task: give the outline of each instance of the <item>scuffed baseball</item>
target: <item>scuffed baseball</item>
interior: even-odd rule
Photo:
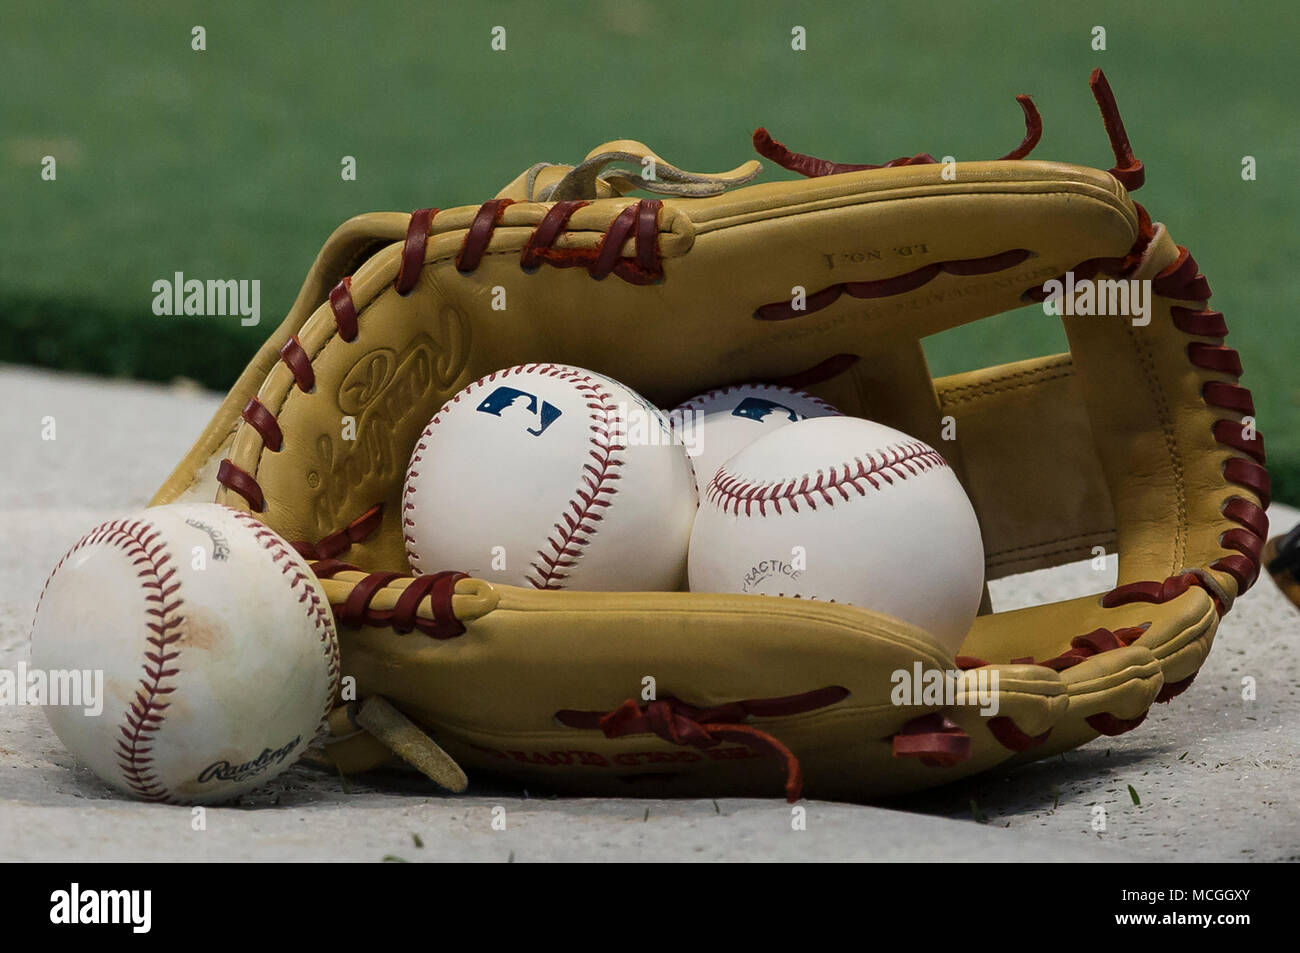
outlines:
[[[764,594],[847,603],[888,614],[922,627],[955,654],[976,616],[982,593],[984,557],[977,517],[957,477],[940,454],[924,442],[878,423],[854,417],[828,417],[802,421],[772,432],[741,451],[719,470],[703,494],[690,545],[689,574],[691,591]]]
[[[687,549],[697,501],[691,465],[682,447],[676,444],[664,415],[631,389],[600,374],[563,364],[528,364],[499,370],[466,386],[435,414],[414,448],[404,487],[403,522],[408,559],[417,574],[455,569],[492,582],[543,589],[624,590],[677,590],[684,584]]]
[[[669,413],[670,423],[691,457],[695,471],[698,491],[702,494],[719,467],[742,449],[768,433],[800,420],[841,414],[836,408],[806,392],[774,384],[748,383],[720,388],[697,395],[680,404]]]
[[[178,803],[213,803],[232,799],[280,775],[318,737],[339,686],[339,650],[331,611],[321,587],[301,557],[253,516],[217,504],[180,503],[146,509],[95,528],[71,548],[54,569],[39,600],[31,637],[31,668],[49,678],[78,672],[88,685],[102,672],[101,712],[88,714],[86,704],[45,705],[45,713],[56,735],[75,757],[111,786],[142,799]]]

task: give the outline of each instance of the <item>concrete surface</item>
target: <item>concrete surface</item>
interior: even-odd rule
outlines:
[[[118,797],[65,753],[37,709],[0,707],[0,860],[471,860],[485,861],[1038,860],[1300,860],[1300,799],[1296,792],[1300,666],[1295,649],[1299,615],[1264,578],[1226,619],[1195,686],[1169,706],[1158,706],[1140,730],[1011,772],[1002,772],[877,807],[806,801],[807,830],[792,831],[791,810],[782,800],[662,800],[529,798],[523,790],[471,788],[470,797],[438,796],[410,777],[389,775],[346,783],[328,774],[297,766],[265,793],[197,818],[189,809],[135,803]],[[143,503],[207,421],[219,398],[189,389],[86,379],[0,366],[0,442],[6,456],[0,498],[5,544],[0,550],[0,667],[11,669],[25,656],[29,625],[42,582],[59,555],[92,525]],[[992,589],[1000,610],[1100,589],[1111,582],[1084,564],[1000,580]],[[1275,532],[1300,520],[1300,511],[1276,505],[1270,512]],[[1257,679],[1258,701],[1242,702],[1240,684],[1245,675]],[[41,440],[42,417],[55,418],[57,440]],[[493,830],[493,809],[505,808],[506,830]],[[1106,812],[1106,830],[1091,828],[1097,806]]]

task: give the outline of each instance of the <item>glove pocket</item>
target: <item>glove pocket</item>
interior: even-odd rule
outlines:
[[[882,779],[870,750],[888,751],[888,739],[921,710],[897,698],[897,677],[920,671],[956,672],[956,663],[926,632],[894,618],[850,606],[753,596],[676,593],[544,592],[492,585],[492,608],[465,623],[462,635],[441,639],[376,624],[342,625],[344,676],[353,675],[359,696],[382,695],[417,723],[473,774],[476,769],[553,789],[637,793],[776,793],[784,782],[787,796],[798,796],[806,762],[819,790],[835,796],[870,796]],[[459,588],[486,587],[480,580],[461,580]]]

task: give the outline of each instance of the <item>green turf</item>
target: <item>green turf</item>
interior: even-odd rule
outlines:
[[[1215,290],[1213,306],[1225,312],[1256,398],[1279,498],[1300,502],[1300,346],[1291,299],[1300,134],[1296,122],[1294,49],[1300,17],[1288,3],[1093,3],[1053,9],[1029,3],[750,3],[696,2],[303,4],[0,3],[0,191],[6,228],[0,236],[0,360],[146,377],[188,376],[223,390],[291,301],[316,249],[336,224],[359,211],[477,203],[536,160],[573,161],[607,138],[636,137],[686,169],[729,169],[750,156],[749,133],[760,124],[797,149],[846,161],[878,161],[921,151],[972,159],[998,156],[1018,142],[1023,129],[1014,94],[1032,92],[1045,118],[1045,136],[1034,156],[1108,168],[1112,160],[1085,81],[1092,66],[1107,70],[1149,180],[1138,197],[1194,254]],[[154,318],[151,283],[176,271],[199,277],[259,278],[264,324],[246,330],[233,319]],[[1010,316],[950,333],[928,349],[938,373],[1060,348],[1059,330]],[[38,162],[47,153],[59,159],[57,182],[41,182]],[[356,155],[360,180],[341,181],[338,161]],[[807,27],[808,52],[791,52],[790,29]],[[506,26],[508,52],[491,51],[489,30]],[[207,27],[207,52],[190,50],[190,28]],[[1257,157],[1258,181],[1240,179],[1242,155]],[[1090,49],[1091,29],[1106,27],[1108,51]]]

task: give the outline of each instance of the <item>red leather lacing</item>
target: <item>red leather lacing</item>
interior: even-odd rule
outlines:
[[[806,390],[842,374],[859,361],[861,356],[855,354],[841,353],[826,359],[806,369],[787,375],[766,378],[756,381],[751,377],[745,377],[732,383],[718,385],[723,387],[740,386],[754,382],[789,388],[796,390]]]
[[[1012,659],[1010,664],[1035,664],[1045,666],[1059,672],[1074,666],[1088,658],[1114,649],[1131,645],[1139,639],[1147,629],[1144,625],[1113,630],[1101,628],[1073,639],[1069,650],[1053,658],[1036,663],[1032,657]],[[1137,727],[1146,717],[1145,713],[1135,719],[1123,719],[1108,713],[1102,713],[1086,719],[1098,732],[1107,735],[1116,735]],[[1156,702],[1166,702],[1186,689],[1194,679],[1194,675],[1179,682],[1165,684],[1156,698]]]
[[[793,151],[771,137],[766,129],[761,127],[753,133],[753,144],[756,151],[765,158],[788,170],[810,178],[842,173],[912,165],[935,164],[939,161],[926,152],[910,157],[902,157],[879,164],[865,164],[833,162]],[[1016,160],[1026,158],[1041,139],[1042,119],[1029,95],[1018,95],[1017,100],[1024,113],[1026,132],[1021,144],[1002,157],[1001,160]]]
[[[260,486],[252,476],[227,458],[220,461],[216,478],[218,483],[244,498],[253,512],[262,513],[265,508],[265,500]]]
[[[966,276],[988,274],[1017,266],[1033,254],[1027,249],[1010,249],[979,259],[931,263],[906,274],[867,282],[846,282],[824,288],[806,297],[803,308],[795,309],[790,301],[780,301],[760,306],[753,312],[756,320],[783,320],[807,315],[829,306],[845,294],[860,298],[877,298],[911,292],[943,273]],[[1113,94],[1100,68],[1090,76],[1090,86],[1099,107],[1117,164],[1108,171],[1130,191],[1136,191],[1144,182],[1143,164],[1135,158]],[[761,128],[754,133],[754,146],[761,155],[789,170],[810,177],[881,168],[936,163],[935,157],[924,153],[877,165],[832,162],[789,150]],[[1123,273],[1135,269],[1154,233],[1149,217],[1139,205],[1139,240],[1123,259],[1102,258],[1082,262],[1073,269],[1077,279],[1091,278],[1100,272]],[[1020,146],[1003,156],[1002,161],[1026,158],[1041,139],[1042,120],[1028,95],[1016,97],[1025,114],[1026,134]],[[1022,298],[1028,303],[1042,300],[1047,296],[1040,285],[1026,291]]]
[[[895,757],[915,757],[929,767],[948,767],[968,759],[971,752],[971,738],[958,726],[939,712],[932,712],[909,721],[892,739],[892,752]],[[995,739],[1005,748],[1018,752],[1040,745],[1050,736],[1051,730],[1036,736],[1027,735],[1009,716],[999,716],[987,719],[986,726]]]
[[[894,757],[914,757],[929,767],[947,767],[966,761],[971,755],[971,738],[965,731],[939,712],[932,712],[909,721],[892,739],[892,753]]]
[[[281,348],[280,353],[281,360],[288,367],[294,378],[295,383],[302,392],[311,392],[315,386],[314,372],[310,360],[296,335],[292,335]]]
[[[1104,125],[1116,159],[1116,165],[1108,171],[1129,191],[1137,191],[1144,183],[1144,166],[1134,155],[1112,91],[1101,69],[1097,68],[1091,72],[1089,84],[1102,115]]]
[[[556,249],[574,211],[589,203],[572,201],[555,203],[532,233],[521,252],[520,265],[527,271],[536,271],[543,262],[557,268],[585,267],[593,279],[601,280],[612,274],[634,285],[649,285],[664,278],[658,238],[662,200],[643,198],[623,208],[606,229],[595,249]],[[410,217],[402,251],[401,265],[393,287],[403,297],[413,292],[424,267],[428,240],[438,208],[416,209]],[[462,273],[470,274],[481,265],[495,231],[512,199],[493,199],[481,205],[463,239],[455,264]],[[352,276],[343,277],[327,296],[339,339],[352,343],[359,335],[359,313],[351,292]],[[255,512],[265,511],[265,497],[255,477],[225,458],[218,467],[217,482],[243,497]],[[300,391],[311,392],[316,385],[311,360],[295,334],[281,348],[280,355]],[[244,419],[250,423],[273,452],[281,447],[283,437],[276,415],[254,398],[244,409]],[[634,256],[625,259],[621,250],[628,240],[633,241]]]
[[[1121,257],[1104,257],[1085,260],[1076,264],[1071,270],[1076,284],[1094,279],[1099,274],[1104,273],[1118,277],[1128,277],[1140,266],[1142,257],[1154,236],[1154,227],[1146,210],[1139,203],[1134,203],[1139,215],[1138,237],[1129,252]],[[1021,300],[1026,303],[1038,303],[1046,300],[1050,293],[1046,290],[1049,280],[1022,291]],[[1063,273],[1050,279],[1064,284],[1067,276]]]
[[[754,319],[766,321],[788,320],[819,311],[831,305],[844,294],[861,299],[876,299],[908,293],[928,283],[941,274],[947,274],[966,277],[990,274],[1016,266],[1030,257],[1032,253],[1025,249],[1013,249],[981,258],[934,262],[904,274],[870,281],[846,281],[828,286],[806,297],[798,308],[790,301],[784,300],[759,306],[753,314]]]
[[[1032,657],[1012,658],[1007,664],[1020,665],[1041,665],[1059,672],[1070,668],[1095,655],[1130,645],[1138,640],[1146,630],[1145,625],[1112,630],[1101,627],[1071,640],[1069,650],[1053,658],[1037,661]],[[1043,743],[1050,734],[1050,730],[1038,736],[1028,736],[1009,718],[1001,716],[988,720],[988,728],[998,742],[1011,751],[1022,751]],[[1109,713],[1099,713],[1085,719],[1093,729],[1104,735],[1117,735],[1135,728],[1147,717],[1145,712],[1135,719],[1124,719]],[[1165,702],[1185,690],[1193,680],[1194,675],[1180,682],[1164,685],[1155,701]],[[976,669],[990,664],[986,660],[971,656],[958,656],[956,660],[958,667],[963,670]]]
[[[344,603],[331,605],[339,624],[351,627],[372,626],[391,628],[402,635],[416,630],[439,640],[453,638],[465,633],[464,624],[453,614],[452,603],[456,582],[469,577],[466,573],[446,571],[413,577],[387,572],[370,573],[354,585]],[[391,582],[400,578],[412,579],[391,610],[376,609],[371,604],[376,594]],[[363,571],[354,566],[337,560],[328,559],[310,564],[318,578],[327,579],[342,571]],[[418,616],[418,610],[425,596],[429,597],[433,619]]]
[[[1013,658],[1007,664],[1041,665],[1059,672],[1068,669],[1095,655],[1133,644],[1145,633],[1147,626],[1136,626],[1112,630],[1100,628],[1072,639],[1069,650],[1053,658],[1037,661],[1032,657]],[[1126,602],[1148,601],[1159,602],[1183,593],[1194,583],[1195,577],[1190,574],[1171,578],[1164,583],[1138,583],[1133,585],[1152,598],[1139,598],[1137,588],[1121,597]],[[1020,751],[1044,742],[1050,733],[1032,737],[1025,734],[1007,717],[989,719],[988,728],[1002,745],[1010,750]],[[1135,718],[1122,718],[1110,713],[1099,713],[1086,718],[1087,723],[1101,735],[1115,736],[1136,728],[1145,720],[1147,712]],[[1154,702],[1165,703],[1185,691],[1195,679],[1195,674],[1176,682],[1164,683]],[[957,656],[956,663],[961,670],[976,669],[990,664],[986,660],[971,656]]]
[[[276,417],[255,396],[249,399],[240,416],[258,432],[268,450],[276,453],[282,449],[283,437]]]
[[[423,267],[429,232],[433,219],[439,210],[432,208],[416,209],[410,217],[402,251],[401,264],[394,286],[399,295],[407,297],[413,290]],[[467,233],[466,242],[470,238]]]
[[[1234,577],[1238,596],[1248,590],[1259,575],[1260,554],[1267,536],[1270,489],[1262,434],[1248,433],[1239,421],[1225,418],[1214,421],[1212,432],[1216,443],[1238,454],[1224,460],[1221,470],[1226,483],[1252,491],[1260,502],[1233,495],[1223,504],[1222,513],[1240,527],[1222,533],[1219,544],[1229,552],[1208,567]],[[1140,602],[1162,603],[1181,596],[1194,585],[1202,587],[1212,599],[1219,615],[1228,611],[1219,592],[1199,571],[1189,571],[1161,580],[1140,581],[1116,587],[1101,597],[1101,606],[1108,608]],[[1141,162],[1134,157],[1111,90],[1099,70],[1090,79],[1116,156],[1116,166],[1109,171],[1130,191],[1140,187],[1144,176]],[[1152,280],[1152,289],[1163,297],[1187,301],[1209,301],[1212,291],[1186,248],[1178,245],[1179,257]],[[1137,269],[1155,233],[1149,214],[1138,204],[1139,236],[1124,258],[1091,259],[1074,268],[1076,280],[1094,277],[1100,270],[1127,276]],[[1186,352],[1190,365],[1202,370],[1238,378],[1243,373],[1238,353],[1220,343],[1189,342]],[[1173,326],[1191,336],[1223,339],[1229,331],[1221,312],[1173,305],[1170,310]],[[1201,397],[1209,407],[1251,417],[1255,411],[1250,391],[1233,381],[1208,380],[1201,387]],[[1040,664],[1059,669],[1061,663],[1075,664],[1089,654],[1106,649],[1105,629],[1075,639],[1069,652]],[[1094,729],[1108,736],[1132,729],[1146,717],[1123,719],[1105,713],[1087,719]],[[1164,703],[1187,689],[1196,675],[1163,686],[1155,701]],[[1114,632],[1117,644],[1130,644],[1137,636],[1128,636],[1138,629]],[[1025,300],[1044,300],[1042,286],[1025,291]]]
[[[457,269],[464,274],[468,274],[477,269],[488,246],[492,235],[507,207],[514,203],[509,199],[497,199],[483,203],[476,214],[462,244],[462,248],[456,260]]]
[[[798,390],[802,390],[830,379],[843,373],[860,360],[860,356],[855,354],[843,353],[833,356],[805,370],[788,375],[769,379],[767,383]]]
[[[657,242],[657,222],[661,202],[645,199],[625,208],[612,222],[597,250],[557,250],[553,246],[582,202],[555,202],[519,255],[521,267],[532,272],[544,262],[556,267],[585,267],[597,280],[612,273],[634,284],[646,284],[663,277]],[[1262,503],[1235,496],[1224,503],[1223,514],[1241,527],[1223,533],[1221,545],[1232,552],[1209,567],[1232,575],[1241,594],[1258,577],[1260,553],[1268,526],[1264,511],[1271,495],[1261,436],[1246,437],[1237,421],[1219,420],[1214,423],[1215,442],[1245,455],[1226,458],[1221,469],[1226,482],[1251,490]],[[851,282],[818,291],[797,314],[786,301],[758,308],[754,317],[773,321],[824,308],[845,293],[859,297],[878,297],[911,291],[942,273],[972,275],[1012,267],[1030,255],[1025,249],[1012,249],[983,259],[932,264],[908,274],[873,282]],[[1117,163],[1109,172],[1131,192],[1145,180],[1142,163],[1135,158],[1112,92],[1101,70],[1094,70],[1090,80]],[[786,168],[810,176],[936,161],[927,154],[893,160],[880,166],[834,163],[789,151],[760,128],[754,138],[757,151]],[[1216,593],[1194,571],[1159,581],[1141,581],[1114,588],[1101,599],[1106,608],[1136,602],[1162,602],[1178,597],[1194,584],[1204,586],[1221,614],[1226,610]],[[943,763],[962,747],[951,725],[918,720],[896,745],[930,763]],[[1180,247],[1180,258],[1153,281],[1158,294],[1183,300],[1208,300],[1211,291],[1186,249]],[[418,279],[436,209],[422,209],[411,216],[396,288],[408,295]],[[467,232],[456,264],[463,272],[475,270],[510,200],[484,202]],[[1076,277],[1090,278],[1101,272],[1127,274],[1136,269],[1155,233],[1149,215],[1139,204],[1138,240],[1123,258],[1091,259],[1074,267]],[[1241,373],[1240,361],[1234,349],[1193,341],[1188,348],[1188,359],[1195,367],[1236,377]],[[1254,410],[1250,392],[1236,383],[1215,380],[1204,383],[1201,394],[1207,405],[1249,416]],[[1175,327],[1190,335],[1221,338],[1228,332],[1220,312],[1174,307],[1171,311]],[[1109,634],[1116,644],[1126,644],[1119,634],[1100,629],[1072,641],[1071,650],[1043,663],[1060,670],[1102,650]],[[330,304],[340,336],[348,342],[357,336],[357,315],[348,277],[331,291]],[[254,478],[227,460],[221,461],[217,481],[245,497],[254,510],[261,512],[266,504]],[[310,360],[296,337],[289,338],[280,353],[301,391],[312,391],[315,383]],[[283,443],[273,414],[253,398],[243,414],[273,452]],[[857,355],[836,355],[804,374],[776,381],[796,388],[837,375],[857,360]],[[1017,97],[1026,117],[1026,133],[1022,144],[1002,158],[1012,160],[1027,157],[1041,136],[1041,119],[1028,96]],[[1100,715],[1088,719],[1095,729],[1107,734],[1132,728],[1143,720]],[[354,539],[355,523],[315,545],[314,553],[339,552]],[[990,728],[1008,748],[1024,742],[1017,727]],[[1190,685],[1192,678],[1164,686],[1157,701],[1166,701]],[[629,237],[635,237],[635,258],[623,260],[620,249]],[[357,599],[362,617],[381,582]],[[1042,300],[1042,286],[1026,291],[1025,300]],[[374,519],[373,508],[360,520]]]
[[[741,744],[758,752],[774,754],[783,760],[785,767],[785,793],[790,804],[802,796],[802,772],[797,758],[792,751],[772,735],[743,722],[752,717],[777,717],[801,713],[832,705],[849,696],[848,690],[837,685],[799,695],[734,702],[708,708],[700,708],[675,698],[664,698],[647,703],[643,709],[631,698],[610,712],[560,710],[555,718],[564,726],[581,729],[599,729],[610,739],[633,734],[652,733],[673,744],[704,749],[711,748],[725,741]]]
[[[987,720],[987,727],[996,740],[1005,748],[1012,751],[1020,752],[1043,744],[1051,734],[1051,729],[1037,736],[1031,736],[1026,733],[1008,716],[997,716]]]
[[[589,202],[568,200],[556,202],[530,236],[521,254],[520,261],[521,266],[525,271],[533,272],[539,269],[544,260],[563,266],[557,259],[552,250],[553,245],[565,229],[570,218],[577,209],[586,206]]]
[[[351,283],[351,276],[346,276],[329,292],[329,301],[339,337],[346,342],[352,342],[358,334],[358,316],[355,304],[350,291]]]
[[[1112,630],[1104,628],[1099,628],[1071,640],[1070,647],[1067,651],[1053,658],[1037,662],[1031,657],[1012,659],[1010,664],[1035,664],[1050,668],[1058,672],[1070,668],[1095,655],[1118,648],[1130,645],[1142,636],[1147,628],[1139,626]]]
[[[328,535],[314,543],[307,541],[296,541],[290,542],[294,549],[307,560],[332,560],[350,548],[353,544],[362,542],[378,530],[382,522],[384,506],[381,502],[372,506],[342,529]]]
[[[1134,729],[1144,722],[1148,712],[1144,711],[1135,718],[1128,719],[1122,718],[1111,713],[1099,713],[1084,718],[1088,725],[1100,734],[1107,736],[1118,736]]]
[[[1231,575],[1236,582],[1238,596],[1248,590],[1259,576],[1261,550],[1267,537],[1268,522],[1265,510],[1270,501],[1270,483],[1265,464],[1264,440],[1257,431],[1249,434],[1239,420],[1224,418],[1215,421],[1211,428],[1216,443],[1236,453],[1221,464],[1225,482],[1245,488],[1257,496],[1260,503],[1235,495],[1226,500],[1221,512],[1239,527],[1224,532],[1219,540],[1222,548],[1232,552],[1210,564],[1210,569]],[[1163,602],[1179,596],[1197,584],[1210,594],[1220,615],[1227,611],[1218,594],[1196,572],[1187,572],[1159,581],[1141,581],[1118,587],[1103,595],[1102,606],[1109,607],[1135,602]],[[1178,300],[1208,300],[1213,292],[1186,248],[1179,246],[1179,257],[1152,280],[1155,293]],[[1238,352],[1219,343],[1192,341],[1186,351],[1190,363],[1201,370],[1237,377],[1243,372]],[[1234,382],[1211,380],[1202,384],[1201,397],[1211,407],[1250,417],[1255,411],[1250,391]],[[1176,306],[1170,309],[1175,326],[1188,335],[1223,339],[1229,332],[1221,312]]]
[[[1242,593],[1256,580],[1268,523],[1264,513],[1270,490],[1261,435],[1247,436],[1239,422],[1225,418],[1212,425],[1216,442],[1243,455],[1224,460],[1223,473],[1226,482],[1249,489],[1258,496],[1263,506],[1235,495],[1223,506],[1223,514],[1242,527],[1224,532],[1220,545],[1234,552],[1212,563],[1210,568],[1232,575]],[[800,311],[784,300],[757,308],[753,317],[760,320],[782,320],[807,314],[830,305],[844,293],[860,297],[878,297],[911,291],[943,273],[980,274],[1015,266],[1028,257],[1029,251],[1015,249],[974,261],[934,263],[906,274],[872,282],[833,285],[809,296]],[[894,738],[895,753],[919,757],[927,764],[949,764],[962,759],[970,744],[961,729],[935,714],[916,719]],[[1094,70],[1089,79],[1116,161],[1109,171],[1130,193],[1144,185],[1144,165],[1134,156],[1114,95],[1101,69]],[[790,151],[761,128],[753,135],[756,150],[789,171],[812,177],[876,168],[933,163],[934,157],[923,154],[878,165],[836,163]],[[1156,233],[1148,212],[1137,203],[1138,237],[1125,256],[1089,259],[1072,268],[1076,281],[1090,279],[1103,272],[1123,276],[1136,271]],[[1137,582],[1116,588],[1102,597],[1102,606],[1167,601],[1206,581],[1193,572],[1158,581]],[[1186,249],[1180,247],[1179,259],[1152,281],[1157,294],[1181,300],[1209,300],[1210,288]],[[1059,671],[1097,653],[1132,643],[1145,629],[1137,628],[1113,631],[1101,628],[1072,640],[1070,650],[1044,663],[1022,658],[1013,662],[1045,665]],[[1228,332],[1221,312],[1175,307],[1170,310],[1175,327],[1191,336],[1223,338]],[[1188,360],[1198,368],[1235,377],[1241,374],[1240,360],[1234,349],[1195,341],[1188,346]],[[1249,416],[1255,412],[1250,392],[1236,383],[1215,380],[1204,383],[1201,394],[1207,405]],[[1026,135],[1022,145],[1002,158],[1023,159],[1039,141],[1042,121],[1028,97],[1018,97],[1026,118]],[[990,729],[1003,745],[1016,751],[1040,742],[1047,737],[1029,738],[1007,719],[990,719]],[[1128,720],[1104,713],[1087,719],[1102,734],[1117,734],[1137,726],[1146,716]],[[1188,688],[1194,676],[1163,687],[1156,701],[1166,701]],[[1021,298],[1029,303],[1047,298],[1041,284],[1025,291]],[[978,659],[963,657],[957,661],[965,669],[988,664]],[[1221,615],[1225,609],[1215,591],[1206,587]]]
[[[848,172],[894,167],[938,163],[932,155],[923,153],[910,157],[901,157],[882,164],[839,163],[792,151],[771,137],[765,128],[759,128],[753,135],[754,147],[759,154],[788,170],[807,177],[817,177]],[[1143,165],[1134,155],[1112,91],[1101,69],[1094,69],[1090,77],[1089,85],[1098,104],[1116,162],[1109,172],[1129,191],[1137,191],[1145,181]],[[1026,132],[1021,144],[1003,156],[999,161],[1025,159],[1041,139],[1042,119],[1029,95],[1018,95],[1017,100],[1024,113]]]

